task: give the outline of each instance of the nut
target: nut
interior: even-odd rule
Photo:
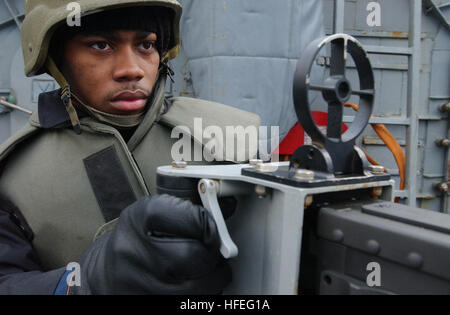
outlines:
[[[278,170],[279,164],[275,163],[258,163],[260,164],[254,165],[255,169],[261,172],[266,173],[274,172]]]
[[[249,163],[251,166],[255,166],[259,164],[263,163],[263,160],[257,159],[253,159],[249,161]]]
[[[255,191],[258,196],[259,199],[262,199],[266,197],[267,195],[267,188],[265,186],[257,185],[255,187]]]
[[[369,193],[370,193],[370,195],[373,199],[377,199],[381,196],[383,191],[382,187],[374,187],[376,188],[372,188]]]
[[[442,140],[437,140],[436,143],[439,147],[449,147],[450,145],[450,139],[440,139]]]
[[[305,203],[304,208],[308,208],[313,202],[313,197],[312,195],[308,195],[305,199]]]
[[[172,164],[173,169],[174,168],[181,169],[185,169],[187,166],[187,162],[183,161],[176,161],[172,162]]]
[[[434,188],[442,193],[447,193],[449,189],[448,184],[448,182],[442,182],[444,183],[439,183],[434,186]]]
[[[450,112],[450,102],[448,103],[447,103],[441,106],[441,111],[444,112]]]
[[[383,166],[377,165],[369,165],[369,171],[374,175],[383,175],[385,171],[385,168]]]
[[[294,176],[295,179],[304,180],[313,180],[315,176],[315,173],[312,171],[304,169],[297,169]]]

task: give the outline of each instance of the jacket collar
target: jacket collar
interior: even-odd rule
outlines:
[[[70,125],[70,118],[62,101],[60,95],[61,89],[53,91],[39,94],[38,109],[38,114],[40,126],[45,129],[49,129],[54,128],[58,126],[65,126],[68,122]],[[84,112],[76,110],[80,118],[88,116]]]

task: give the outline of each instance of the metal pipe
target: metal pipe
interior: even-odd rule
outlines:
[[[18,19],[18,17],[19,15],[15,13],[7,0],[4,0],[4,2],[8,10],[12,16],[19,30],[21,29],[21,23]]]
[[[0,98],[0,105],[2,105],[6,107],[11,109],[18,110],[25,113],[29,115],[32,115],[33,112],[16,105],[8,102]]]

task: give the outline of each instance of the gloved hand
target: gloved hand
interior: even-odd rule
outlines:
[[[81,271],[81,287],[72,287],[69,294],[155,294],[162,295],[175,294],[179,295],[220,294],[231,279],[231,270],[219,252],[220,242],[215,222],[207,210],[190,202],[166,195],[144,197],[123,211],[116,227],[95,241],[83,255],[80,261]]]

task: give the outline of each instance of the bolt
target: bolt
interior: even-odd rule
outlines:
[[[263,162],[263,160],[257,159],[253,159],[249,161],[249,163],[250,165],[255,167],[256,166],[259,164],[262,164]]]
[[[255,187],[255,191],[258,196],[259,199],[262,199],[266,197],[267,195],[267,190],[265,186],[257,185]]]
[[[7,98],[6,101],[12,104],[17,104],[16,98],[14,93],[12,91]]]
[[[315,173],[312,171],[304,169],[297,169],[295,173],[294,178],[300,180],[313,180],[315,176]]]
[[[385,171],[385,168],[383,166],[377,165],[370,165],[369,167],[369,171],[374,175],[383,175]]]
[[[449,147],[450,145],[450,139],[440,139],[442,140],[437,140],[436,143],[439,147]]]
[[[450,112],[450,102],[448,103],[447,103],[441,106],[441,111],[444,112]]]
[[[172,167],[178,169],[185,169],[187,166],[187,162],[183,161],[176,161],[172,162]]]
[[[434,188],[442,193],[447,193],[448,191],[448,182],[442,182],[444,183],[439,183],[434,185]]]
[[[308,208],[313,202],[313,197],[312,195],[308,195],[305,199],[305,204],[304,208]]]
[[[205,194],[206,192],[206,187],[204,183],[201,183],[200,185],[200,189],[201,193]]]
[[[376,188],[372,188],[369,193],[370,193],[370,195],[373,199],[377,199],[381,196],[383,191],[382,187],[374,187]]]
[[[256,170],[257,170],[264,173],[268,173],[277,171],[279,166],[277,163],[260,163],[254,166]]]

